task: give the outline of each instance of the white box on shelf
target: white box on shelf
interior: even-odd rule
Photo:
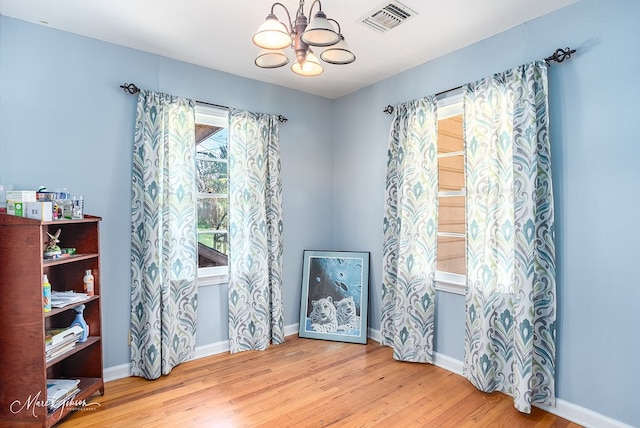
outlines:
[[[34,202],[37,200],[35,191],[21,190],[13,190],[9,191],[6,191],[6,195],[5,197],[7,201],[20,202]]]
[[[52,202],[26,202],[24,204],[23,211],[25,211],[25,217],[39,220],[44,221],[52,221],[53,217],[52,213],[53,209],[53,205]]]

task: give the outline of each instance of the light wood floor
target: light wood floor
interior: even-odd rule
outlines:
[[[92,411],[78,411],[60,423],[60,427],[279,427],[511,427],[579,427],[577,425],[536,408],[527,416],[514,409],[512,399],[499,393],[487,394],[477,391],[465,378],[429,364],[401,363],[392,359],[392,350],[373,341],[365,345],[299,338],[288,335],[285,344],[270,347],[265,351],[249,351],[236,354],[222,354],[185,363],[175,368],[170,375],[154,381],[137,378],[127,378],[107,383],[105,396],[91,399],[100,403],[100,407]]]

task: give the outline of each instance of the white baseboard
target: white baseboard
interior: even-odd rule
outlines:
[[[196,347],[194,356],[191,360],[198,359],[218,354],[224,353],[229,351],[229,340],[219,342],[197,347]],[[103,373],[105,382],[108,382],[128,377],[130,376],[130,364],[123,364],[113,367],[105,368]],[[298,333],[298,324],[293,324],[284,327],[285,336],[289,336]]]
[[[228,340],[223,341],[198,347],[195,348],[195,352],[194,357],[190,360],[194,360],[214,355],[223,353],[228,352],[230,348]]]
[[[561,399],[556,399],[556,403],[555,407],[535,404],[535,406],[560,417],[589,428],[634,428],[629,425]],[[442,368],[454,373],[462,376],[463,366],[463,362],[445,355],[436,352],[434,365]],[[370,338],[379,342],[381,341],[380,331],[369,328],[368,335]]]
[[[632,428],[631,426],[603,415],[561,399],[556,399],[556,406],[534,405],[548,412],[568,420],[586,427],[603,428]],[[199,347],[196,346],[194,359],[202,358],[230,351],[229,350],[229,341],[223,341]],[[436,352],[434,365],[459,375],[462,375],[463,364],[461,361]],[[116,366],[104,369],[104,381],[108,382],[123,378],[130,377],[130,364],[123,364]],[[380,331],[369,327],[368,332],[368,337],[378,342],[381,341]],[[298,324],[285,326],[285,336],[288,336],[299,333]]]
[[[555,407],[538,404],[534,405],[541,409],[583,426],[591,428],[633,428],[632,426],[608,417],[585,408],[566,401],[561,399],[556,399],[556,403]]]
[[[435,357],[435,361],[434,365],[445,369],[459,375],[462,375],[462,361],[458,360],[442,354],[436,352]],[[381,342],[381,338],[380,331],[375,329],[369,328],[368,331],[368,337],[378,342]]]
[[[443,354],[435,352],[435,360],[434,365],[440,367],[458,375],[462,376],[463,368],[463,362]]]
[[[380,343],[381,342],[381,338],[380,331],[375,329],[369,328],[368,327],[367,335],[368,333],[368,338],[372,339]]]
[[[108,382],[128,377],[130,376],[130,364],[124,364],[116,366],[105,368],[103,372],[104,382]]]
[[[299,330],[299,325],[297,322],[296,324],[292,324],[287,326],[285,326],[284,330],[285,336],[289,336],[291,335],[298,334]]]

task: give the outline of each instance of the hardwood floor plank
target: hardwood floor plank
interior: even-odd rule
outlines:
[[[290,335],[284,344],[270,347],[265,351],[251,351],[234,354],[221,354],[181,364],[169,375],[153,381],[136,378],[128,378],[106,383],[104,396],[90,397],[101,406],[93,411],[78,411],[59,424],[62,428],[117,427],[265,427],[462,427],[563,427],[574,428],[579,426],[534,407],[531,415],[523,415],[515,409],[511,398],[499,393],[486,394],[476,390],[466,379],[433,365],[393,361],[391,349],[371,341],[366,345],[298,338]]]

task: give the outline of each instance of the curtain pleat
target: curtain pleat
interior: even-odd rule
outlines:
[[[433,349],[435,298],[435,269],[437,240],[438,184],[437,135],[437,110],[435,97],[431,96],[398,106],[392,123],[388,153],[384,226],[381,330],[382,344],[393,347],[394,358],[401,361],[424,362],[433,362]]]
[[[279,150],[279,128],[276,116],[231,109],[229,119],[230,230],[229,287],[229,327],[230,349],[232,353],[248,350],[265,350],[270,343],[277,344],[284,342],[284,309],[282,297],[283,241],[281,164]]]
[[[486,392],[501,391],[514,397],[514,405],[520,411],[530,413],[532,403],[555,405],[555,345],[556,317],[554,220],[548,121],[548,98],[547,67],[543,61],[538,61],[465,85],[464,92],[465,169],[467,192],[467,277],[464,375],[479,389]]]
[[[144,90],[139,93],[133,150],[131,228],[131,374],[153,380],[167,374],[178,364],[193,357],[195,345],[197,294],[196,282],[197,276],[195,134],[194,101]]]

